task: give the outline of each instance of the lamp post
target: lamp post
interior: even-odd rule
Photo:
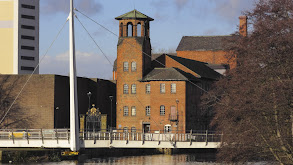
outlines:
[[[89,92],[88,91],[87,95],[89,99],[89,104],[88,109],[90,109],[90,102],[91,94],[93,93]]]
[[[57,128],[58,122],[58,117],[59,113],[58,115],[59,107],[56,107],[55,109],[56,111],[56,115],[57,113],[56,117],[55,128]]]
[[[177,135],[178,133],[178,129],[179,122],[178,119],[179,121],[178,117],[179,119],[178,110],[178,105],[179,101],[180,100],[176,99],[177,109]]]
[[[109,96],[109,97],[111,101],[111,123],[110,124],[112,130],[112,104],[113,96]]]

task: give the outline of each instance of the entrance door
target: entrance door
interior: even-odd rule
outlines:
[[[143,124],[143,129],[144,133],[150,133],[150,124]]]

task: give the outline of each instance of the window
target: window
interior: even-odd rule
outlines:
[[[131,132],[134,133],[136,132],[136,127],[131,127]]]
[[[160,84],[160,91],[161,93],[165,93],[165,84]]]
[[[27,56],[21,56],[22,61],[23,60],[27,60],[34,61],[35,59],[35,57]]]
[[[31,36],[21,35],[21,39],[34,40],[35,40],[35,37]]]
[[[137,26],[137,36],[140,37],[141,37],[141,23],[138,23]]]
[[[134,84],[132,84],[131,88],[131,92],[132,94],[136,94],[136,85]]]
[[[22,29],[35,30],[35,27],[34,26],[22,25],[21,26]]]
[[[127,84],[124,84],[123,91],[124,94],[128,94],[129,89]]]
[[[35,50],[35,47],[29,46],[21,46],[21,49],[28,50]]]
[[[160,115],[163,115],[161,116],[165,115],[165,107],[166,106],[162,105],[160,107]]]
[[[128,106],[124,106],[123,111],[123,116],[128,116],[129,112]]]
[[[146,84],[146,94],[150,94],[151,90],[151,85],[150,84]]]
[[[34,67],[31,67],[21,66],[21,70],[34,71]]]
[[[131,22],[127,24],[127,36],[132,37],[133,35],[133,26]]]
[[[171,93],[176,93],[176,85],[177,84],[173,83],[171,85]]]
[[[137,107],[133,106],[131,108],[131,116],[136,116],[136,108]]]
[[[22,18],[28,19],[35,20],[35,16],[25,15],[21,15],[21,19]]]
[[[128,131],[128,127],[124,127],[123,130],[123,132],[127,133]]]
[[[126,71],[124,72],[128,71],[129,68],[128,63],[129,62],[124,62],[123,65],[123,71]]]
[[[22,8],[31,9],[35,9],[35,6],[23,4],[21,6]]]
[[[134,72],[136,71],[136,62],[132,62],[131,65],[131,71]]]
[[[146,116],[150,116],[150,106],[146,106]]]
[[[170,133],[171,131],[171,125],[168,124],[164,126],[164,132],[166,133]]]

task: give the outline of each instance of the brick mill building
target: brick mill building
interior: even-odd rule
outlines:
[[[151,46],[149,33],[150,23],[153,19],[143,14],[136,10],[134,10],[114,19],[119,20],[119,38],[117,46],[117,59],[113,74],[114,77],[117,81],[117,90],[116,94],[117,98],[117,120],[116,127],[125,131],[129,131],[133,132],[137,131],[152,132],[156,131],[165,132],[184,132],[187,130],[202,130],[207,129],[208,124],[208,114],[204,114],[200,105],[200,97],[203,93],[202,89],[207,90],[213,82],[218,80],[222,75],[207,66],[207,63],[172,55],[164,54],[159,57],[154,61],[151,60]]]

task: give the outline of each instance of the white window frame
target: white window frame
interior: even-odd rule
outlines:
[[[128,116],[129,114],[129,107],[128,106],[124,106],[123,109],[123,116]]]
[[[132,94],[136,94],[136,84],[132,84],[131,87],[131,92]]]
[[[176,83],[171,83],[171,93],[176,93]]]
[[[123,62],[123,70],[124,72],[128,72],[129,70],[129,66],[128,62]]]
[[[136,116],[136,108],[137,107],[133,106],[131,108],[131,116]]]
[[[124,84],[123,87],[123,94],[129,94],[129,86],[126,84]]]
[[[146,94],[150,94],[151,92],[151,84],[146,84]]]
[[[161,83],[160,86],[160,93],[166,93],[166,88],[165,83]]]
[[[166,106],[162,105],[160,107],[160,115],[163,116],[165,115],[165,107]]]
[[[137,68],[136,62],[132,62],[131,65],[131,71],[134,72],[138,69]]]
[[[169,124],[168,124],[164,126],[164,133],[171,133],[172,129],[172,126]]]
[[[150,106],[146,106],[145,111],[146,109],[146,116],[150,116],[151,112],[151,107]]]

